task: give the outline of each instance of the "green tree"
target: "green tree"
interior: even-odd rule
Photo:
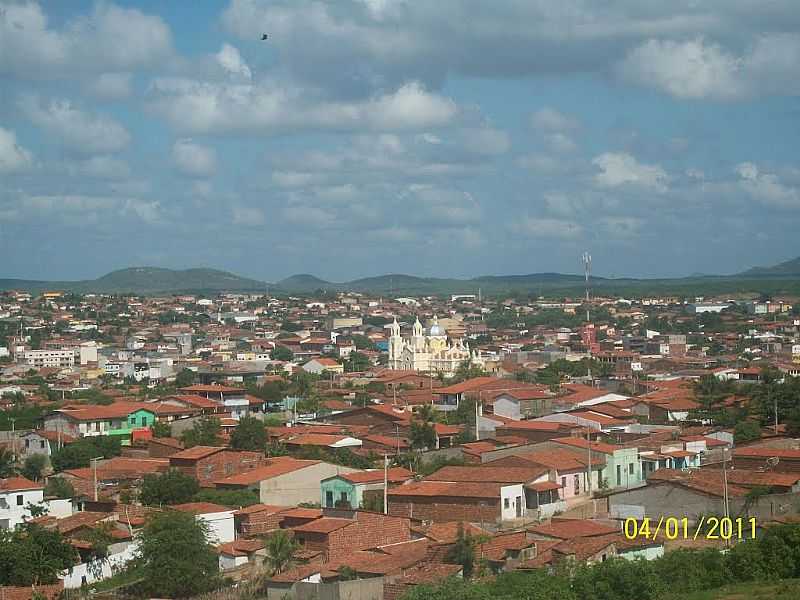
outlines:
[[[195,494],[191,501],[198,502],[208,502],[229,507],[245,507],[260,503],[259,495],[251,490],[244,489],[240,490],[234,489],[203,489]]]
[[[57,529],[46,529],[34,523],[25,523],[13,530],[0,528],[0,585],[19,586],[31,586],[55,583],[60,572],[73,566],[77,561],[76,552],[65,540]]]
[[[4,478],[11,477],[15,472],[15,463],[12,452],[8,450],[4,447],[0,447],[0,478]]]
[[[166,422],[162,421],[156,421],[150,426],[153,436],[156,438],[164,438],[171,437],[172,434],[170,425]]]
[[[53,453],[50,459],[54,471],[58,472],[68,469],[80,468],[89,466],[91,459],[97,457],[110,458],[121,455],[121,442],[117,437],[107,436],[83,437],[82,438],[65,446]]]
[[[375,350],[376,346],[372,340],[366,336],[357,334],[353,334],[351,338],[357,350],[367,349],[368,350]]]
[[[289,534],[284,530],[278,530],[269,537],[266,544],[266,550],[267,554],[264,560],[264,564],[272,575],[280,574],[286,570],[292,563],[294,554],[297,549],[297,544]]]
[[[204,416],[195,422],[191,428],[183,432],[181,438],[186,448],[190,448],[196,446],[215,446],[220,444],[219,436],[221,429],[220,419],[210,416]]]
[[[46,456],[39,454],[33,454],[26,459],[20,472],[22,476],[34,481],[38,481],[41,480],[46,461]]]
[[[368,370],[371,365],[370,359],[363,353],[356,351],[350,354],[344,362],[344,368],[345,372],[360,372]]]
[[[468,579],[473,575],[475,564],[475,543],[470,533],[465,531],[463,522],[459,522],[457,532],[456,540],[453,546],[447,554],[447,561],[452,564],[457,564],[462,566],[464,578]]]
[[[199,485],[196,479],[176,469],[171,469],[165,473],[159,474],[150,474],[145,476],[141,484],[140,501],[146,505],[169,505],[189,502],[199,490]]]
[[[191,369],[184,368],[176,375],[175,382],[175,387],[180,388],[189,387],[195,383],[197,374]]]
[[[263,451],[266,445],[267,439],[267,433],[264,423],[259,419],[252,417],[243,417],[233,431],[231,435],[230,445],[235,449],[257,451]]]
[[[436,444],[436,434],[433,426],[426,422],[414,420],[411,424],[410,431],[410,443],[411,447],[417,450],[424,450],[434,448]]]
[[[284,362],[293,360],[294,356],[293,352],[289,348],[285,346],[280,345],[276,345],[270,352],[270,359],[278,361],[284,361]]]
[[[197,520],[193,514],[171,510],[153,513],[145,525],[139,538],[140,544],[135,568],[143,575],[136,591],[147,597],[185,598],[213,590],[220,585],[218,558],[214,548],[209,541],[208,530],[204,522]]]
[[[45,497],[52,497],[64,499],[70,499],[75,497],[76,493],[71,483],[62,477],[56,477],[50,476],[47,481],[44,492]]]
[[[744,420],[736,424],[734,431],[734,441],[737,445],[757,440],[761,438],[761,429],[758,423],[748,420]]]

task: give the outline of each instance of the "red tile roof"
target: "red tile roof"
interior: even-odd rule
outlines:
[[[424,479],[428,481],[477,482],[510,483],[528,483],[548,473],[549,469],[545,467],[516,467],[494,466],[489,463],[482,466],[445,466]]]
[[[0,492],[19,491],[42,489],[44,489],[43,484],[32,481],[24,477],[12,477],[10,478],[0,479]]]
[[[171,455],[169,459],[198,460],[210,456],[227,448],[223,447],[201,446],[195,446],[182,451],[181,451]]]
[[[292,528],[296,533],[314,533],[327,534],[355,523],[355,521],[351,519],[328,517],[323,517],[305,524]]]
[[[354,484],[365,483],[383,482],[384,478],[384,469],[375,469],[372,470],[342,474],[337,476]],[[413,477],[413,473],[405,468],[399,467],[394,467],[387,470],[388,482],[398,482],[405,481]]]
[[[223,478],[218,479],[213,482],[216,485],[225,486],[229,485],[240,486],[252,485],[262,481],[297,471],[320,463],[322,461],[310,460],[302,460],[289,457],[275,457],[268,460],[267,465],[236,474]]]
[[[619,533],[620,529],[619,526],[587,519],[579,519],[553,518],[549,524],[534,525],[528,528],[529,531],[535,534],[551,538],[557,538],[562,540],[592,536],[598,536]]]
[[[411,496],[422,497],[469,498],[478,498],[499,499],[501,485],[496,483],[475,483],[430,481],[426,480],[398,486],[388,491],[388,497],[407,497]]]
[[[211,514],[231,511],[230,508],[218,504],[207,502],[191,502],[172,506],[172,508],[183,512],[187,512],[195,514]]]

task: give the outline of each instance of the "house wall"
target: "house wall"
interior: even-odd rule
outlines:
[[[29,517],[30,513],[26,507],[30,504],[39,504],[43,502],[43,489],[33,490],[7,491],[0,493],[0,529],[12,529],[23,522],[24,518]]]
[[[522,484],[512,485],[500,487],[501,501],[501,520],[512,520],[524,516],[526,512],[526,506],[524,489]]]
[[[59,577],[63,580],[65,589],[73,589],[80,588],[84,583],[89,584],[109,578],[113,575],[116,570],[133,560],[138,549],[138,543],[135,541],[127,545],[121,552],[111,554],[104,560],[97,560],[86,563],[81,563],[62,573]]]
[[[341,499],[343,493],[346,495],[350,507],[355,509],[360,506],[361,496],[356,486],[340,478],[335,478],[321,482],[321,492],[320,505],[324,507],[335,507],[337,502]],[[330,504],[327,501],[327,495],[329,491],[332,495],[332,500]]]
[[[406,517],[437,522],[450,522],[454,521],[495,523],[500,519],[500,498],[479,500],[468,498],[431,498],[419,497],[407,498],[390,496],[388,501],[389,515]]]
[[[231,570],[244,565],[249,562],[248,556],[231,556],[224,554],[220,554],[219,559],[219,566],[220,570]]]
[[[265,459],[262,453],[243,451],[223,450],[198,460],[192,460],[170,457],[170,467],[178,469],[188,475],[197,479],[201,485],[209,485],[213,480],[220,479],[235,474],[247,471],[262,465]]]
[[[678,486],[666,484],[657,484],[612,494],[608,498],[610,515],[614,518],[639,517],[643,516],[658,520],[662,515],[667,517],[672,516],[679,518],[687,517],[693,522],[699,515],[720,514],[724,513],[722,498],[703,494]]]
[[[352,468],[323,462],[289,473],[261,481],[259,494],[261,503],[273,505],[288,506],[295,506],[301,503],[316,503],[320,501],[321,480],[334,476],[353,472],[359,470]]]
[[[654,560],[664,555],[664,545],[658,545],[656,546],[650,546],[634,551],[626,551],[622,552],[618,550],[618,556],[627,560],[631,560],[632,561],[641,558],[645,560]]]
[[[235,537],[235,531],[233,511],[224,511],[226,512],[199,514],[196,518],[200,521],[204,522],[208,527],[209,541],[216,545],[234,541]]]
[[[355,550],[363,550],[379,546],[404,542],[411,540],[410,520],[406,518],[401,518],[366,512],[359,512],[355,514],[356,522],[342,529],[332,532],[328,535],[327,560],[335,560],[349,556]]]

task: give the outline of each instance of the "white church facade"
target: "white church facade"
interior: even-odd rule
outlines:
[[[446,376],[454,375],[459,366],[466,361],[477,366],[484,366],[480,351],[471,351],[468,345],[460,338],[454,341],[450,340],[438,322],[438,318],[434,316],[432,324],[426,336],[422,323],[417,318],[412,329],[412,335],[407,338],[402,337],[400,327],[396,318],[390,327],[388,368],[395,370],[411,370],[435,373],[442,373]]]

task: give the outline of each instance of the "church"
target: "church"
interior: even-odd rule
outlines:
[[[446,376],[454,375],[459,365],[466,361],[477,366],[483,366],[483,360],[479,350],[473,353],[460,337],[454,341],[449,340],[445,330],[438,324],[438,319],[435,315],[427,335],[418,317],[414,323],[411,337],[403,338],[396,317],[390,328],[388,367],[394,370],[411,370],[434,373],[442,373]]]

